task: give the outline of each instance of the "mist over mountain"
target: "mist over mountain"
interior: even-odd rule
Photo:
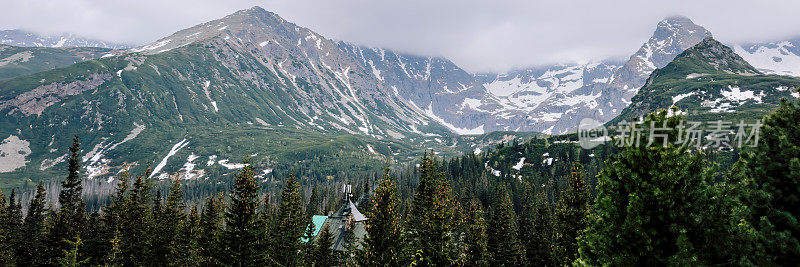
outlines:
[[[659,81],[650,74],[666,66],[686,50],[711,37],[711,33],[686,17],[669,17],[657,24],[652,36],[626,61],[611,60],[581,64],[562,64],[518,69],[507,73],[469,73],[446,58],[418,56],[329,39],[257,6],[182,30],[141,47],[66,54],[60,62],[26,48],[7,46],[2,50],[6,69],[0,68],[6,80],[0,82],[0,136],[6,136],[2,172],[32,177],[64,162],[64,149],[71,140],[62,134],[81,132],[88,150],[83,160],[89,177],[103,177],[128,168],[142,168],[145,161],[155,164],[154,178],[175,175],[197,178],[212,172],[237,169],[229,162],[251,154],[265,166],[275,166],[285,159],[302,161],[311,154],[323,161],[353,163],[349,160],[366,156],[378,160],[404,161],[432,147],[449,154],[466,153],[531,133],[557,134],[573,132],[581,118],[592,118],[604,122],[617,118],[630,105],[637,108],[652,98],[643,96],[634,100],[648,80]],[[790,49],[788,42],[780,45],[749,46],[747,57],[759,59],[773,54],[765,49]],[[36,48],[56,56],[63,48]],[[625,112],[638,114],[664,103]],[[304,144],[298,151],[287,151],[285,145]],[[792,86],[791,78],[771,89]],[[794,65],[773,65],[776,72]],[[338,152],[358,150],[343,157]],[[22,65],[27,71],[11,72]]]

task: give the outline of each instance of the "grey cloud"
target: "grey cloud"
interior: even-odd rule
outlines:
[[[383,47],[416,54],[447,57],[471,72],[502,71],[517,67],[564,62],[582,62],[613,57],[621,58],[631,54],[649,37],[658,21],[668,15],[681,14],[707,28],[719,39],[725,42],[757,41],[800,35],[800,20],[796,19],[796,10],[800,10],[800,2],[794,1],[689,0],[667,1],[447,1],[415,0],[393,1],[371,0],[318,0],[255,1],[247,0],[219,1],[197,0],[148,0],[132,1],[110,0],[31,0],[21,1],[7,0],[0,12],[0,28],[20,28],[47,33],[70,32],[89,37],[121,42],[144,44],[188,27],[257,5],[281,15],[288,20],[316,31],[328,37],[360,44]]]

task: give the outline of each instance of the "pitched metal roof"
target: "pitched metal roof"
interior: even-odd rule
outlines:
[[[312,237],[317,237],[320,232],[323,226],[328,218],[328,216],[318,215],[313,215],[312,220],[313,226],[314,224],[315,229],[312,235]],[[305,234],[300,238],[301,242],[308,242],[308,240],[305,236]],[[312,224],[309,224],[304,232],[305,233],[311,225]]]

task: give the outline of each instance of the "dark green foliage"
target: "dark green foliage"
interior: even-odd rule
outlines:
[[[388,167],[384,172],[384,176],[375,190],[375,195],[369,200],[370,206],[365,216],[369,219],[366,226],[367,234],[363,241],[363,250],[359,256],[359,261],[361,265],[368,266],[394,266],[401,265],[404,260],[404,247],[403,232],[399,210],[400,203],[397,186],[389,173]]]
[[[756,260],[758,264],[794,265],[800,257],[800,201],[800,123],[800,101],[783,99],[778,109],[763,119],[762,133],[757,147],[743,154],[740,160],[741,167],[732,172],[735,179],[744,185],[745,205],[752,209],[748,221],[759,233],[759,246],[764,250]]]
[[[303,204],[299,184],[292,173],[287,180],[285,185],[281,193],[281,201],[278,208],[272,230],[269,232],[272,236],[273,245],[272,258],[276,263],[288,266],[294,266],[300,264],[301,257],[298,253],[301,246],[299,238],[302,236],[307,224],[303,210]]]
[[[186,252],[181,250],[181,246],[186,244],[181,244],[178,237],[182,225],[187,218],[185,212],[186,208],[183,202],[183,196],[180,179],[175,179],[168,193],[166,202],[163,206],[158,204],[161,200],[160,197],[156,197],[156,209],[154,209],[154,216],[155,222],[152,243],[153,253],[165,256],[156,258],[154,264],[159,265],[165,265],[171,262],[176,262],[183,257],[181,254]]]
[[[45,230],[45,221],[48,215],[48,211],[45,207],[46,203],[46,191],[41,183],[37,188],[36,194],[28,207],[28,211],[21,228],[22,232],[17,248],[16,257],[18,266],[36,266],[46,264],[47,260],[46,255],[42,252],[46,249]]]
[[[14,262],[13,248],[12,244],[13,240],[13,230],[11,226],[10,221],[9,206],[7,205],[5,196],[0,189],[0,262],[9,263]],[[14,203],[11,204],[13,207]]]
[[[534,266],[549,266],[553,265],[552,252],[553,239],[552,228],[552,215],[546,194],[542,191],[537,191],[531,184],[525,184],[525,190],[522,202],[522,211],[520,215],[520,237],[526,249],[526,259],[528,263]]]
[[[518,266],[524,263],[525,254],[525,250],[519,238],[519,232],[516,215],[513,208],[513,204],[505,186],[501,186],[496,190],[488,224],[488,242],[487,242],[489,261],[489,265],[494,266]]]
[[[180,266],[199,266],[201,263],[199,240],[201,232],[200,225],[200,217],[197,211],[197,207],[193,206],[187,216],[181,221],[180,220],[179,230],[175,240],[173,243],[173,248],[171,252],[172,261],[168,263]]]
[[[73,139],[73,143],[69,150],[70,154],[68,162],[68,175],[61,185],[61,190],[58,197],[60,207],[54,215],[54,221],[48,235],[48,250],[47,254],[50,262],[56,262],[56,258],[62,258],[64,252],[69,251],[73,248],[73,244],[77,244],[76,239],[81,237],[81,231],[86,227],[86,207],[82,198],[82,188],[80,146],[80,141],[77,135]]]
[[[320,205],[320,198],[318,193],[316,187],[313,187],[311,193],[308,204],[307,205],[305,211],[306,209],[306,214],[308,218],[310,218],[314,215],[321,214],[319,213]]]
[[[253,168],[246,159],[245,162],[246,166],[235,176],[234,188],[231,197],[230,204],[225,214],[225,239],[228,262],[229,265],[240,266],[246,266],[258,264],[260,257],[257,247],[260,232],[258,228],[253,226],[257,225],[259,201],[258,194],[259,186],[254,178]]]
[[[419,184],[413,197],[411,209],[407,219],[408,231],[412,248],[421,251],[422,259],[432,265],[441,266],[452,264],[456,259],[454,244],[451,233],[454,228],[454,220],[456,215],[455,206],[448,180],[443,177],[434,155],[426,153],[420,164],[420,173]]]
[[[87,264],[94,266],[102,265],[103,263],[107,262],[108,254],[112,249],[111,238],[113,238],[114,231],[105,223],[100,213],[95,212],[89,215],[86,225],[86,229],[83,231],[82,235],[85,239],[79,248],[79,253],[87,262]]]
[[[17,249],[20,245],[22,234],[22,226],[23,220],[21,202],[16,199],[16,191],[12,190],[9,196],[8,202],[4,218],[0,218],[0,227],[6,234],[6,245],[9,246],[16,259]]]
[[[303,258],[305,264],[310,265],[314,261],[313,258],[314,244],[313,246],[314,234],[316,227],[310,217],[306,225],[308,225],[304,234],[303,233],[303,238],[308,241],[302,244]]]
[[[485,216],[479,202],[473,199],[470,203],[469,207],[466,212],[466,224],[464,232],[464,265],[469,266],[487,266],[487,233]]]
[[[206,266],[213,266],[222,265],[225,253],[225,244],[223,241],[223,227],[224,211],[223,196],[221,193],[217,195],[208,197],[203,208],[199,224],[200,234],[198,238],[199,256],[201,261],[201,265]]]
[[[77,267],[88,263],[88,259],[83,260],[79,260],[79,255],[78,251],[82,244],[82,241],[80,237],[77,237],[75,241],[69,240],[65,240],[68,246],[68,250],[65,250],[62,257],[56,259],[56,263],[57,262],[59,266],[66,267]]]
[[[118,236],[114,238],[114,243],[117,243],[113,257],[115,263],[123,265],[135,266],[150,265],[154,257],[164,257],[165,255],[157,255],[152,254],[151,244],[152,234],[154,227],[154,223],[152,210],[153,204],[153,198],[150,193],[151,187],[149,180],[138,175],[123,205],[122,211],[119,215],[118,228]],[[150,174],[146,171],[145,176]]]
[[[554,230],[553,260],[556,265],[569,265],[577,256],[577,239],[583,232],[587,225],[590,212],[590,195],[588,187],[584,180],[582,165],[576,163],[568,180],[568,188],[561,193],[553,218]]]
[[[700,265],[735,263],[739,255],[730,255],[731,248],[744,243],[736,239],[741,228],[733,228],[739,219],[731,217],[732,213],[725,209],[732,198],[722,196],[714,185],[714,172],[701,153],[693,153],[682,147],[672,145],[648,147],[642,146],[625,149],[611,160],[601,172],[598,179],[598,192],[596,204],[596,212],[584,237],[580,239],[580,261],[586,264],[597,265],[639,266],[648,265]],[[652,121],[659,125],[665,120],[670,127],[677,125],[681,117],[667,117],[667,112],[663,110],[648,116],[645,125]],[[674,131],[669,137],[678,137]]]
[[[331,248],[333,245],[333,237],[327,225],[323,227],[314,242],[313,259],[313,266],[336,266],[338,263],[337,259],[333,252]]]

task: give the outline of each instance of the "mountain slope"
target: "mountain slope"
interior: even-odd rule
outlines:
[[[686,113],[689,119],[708,120],[727,119],[758,119],[778,105],[780,97],[797,98],[796,88],[800,85],[800,79],[792,77],[772,75],[765,75],[752,66],[739,56],[730,48],[709,37],[698,44],[682,53],[666,66],[653,72],[645,84],[632,99],[632,103],[616,118],[610,122],[614,123],[624,120],[631,120],[657,110],[676,106]]]
[[[767,74],[787,75],[796,76],[800,76],[800,38],[791,39],[771,42],[740,44],[733,46],[735,52],[741,56],[759,70]]]
[[[653,70],[664,66],[681,52],[712,34],[685,17],[669,17],[659,22],[653,34],[625,64],[612,61],[581,65],[552,66],[541,68],[530,68],[503,74],[488,74],[478,75],[490,92],[488,98],[496,99],[505,104],[498,107],[498,115],[513,118],[515,123],[506,127],[517,130],[531,130],[551,134],[567,133],[575,130],[578,121],[584,118],[593,118],[600,121],[608,121],[617,116],[628,104]]]
[[[35,181],[48,176],[58,164],[62,165],[71,134],[80,134],[84,142],[84,163],[91,178],[105,177],[132,166],[140,169],[149,161],[155,166],[154,176],[163,178],[176,173],[194,173],[183,177],[196,178],[215,169],[225,171],[239,166],[230,164],[255,153],[254,162],[269,168],[281,163],[298,164],[311,159],[324,162],[333,169],[354,165],[353,169],[381,167],[386,160],[405,160],[426,148],[448,151],[464,146],[465,139],[451,136],[448,130],[399,97],[338,44],[257,7],[184,30],[150,45],[126,51],[114,51],[116,55],[0,82],[0,136],[7,137],[3,142],[1,164],[7,176]]]
[[[93,47],[115,49],[124,49],[129,48],[132,46],[123,44],[103,41],[85,38],[71,34],[47,35],[42,35],[27,31],[15,29],[17,30],[4,30],[0,31],[0,44],[15,46],[30,47]]]
[[[110,49],[102,48],[51,48],[17,47],[4,45],[0,45],[0,80],[2,80],[14,77],[67,66],[88,60],[98,58],[110,51]]]

